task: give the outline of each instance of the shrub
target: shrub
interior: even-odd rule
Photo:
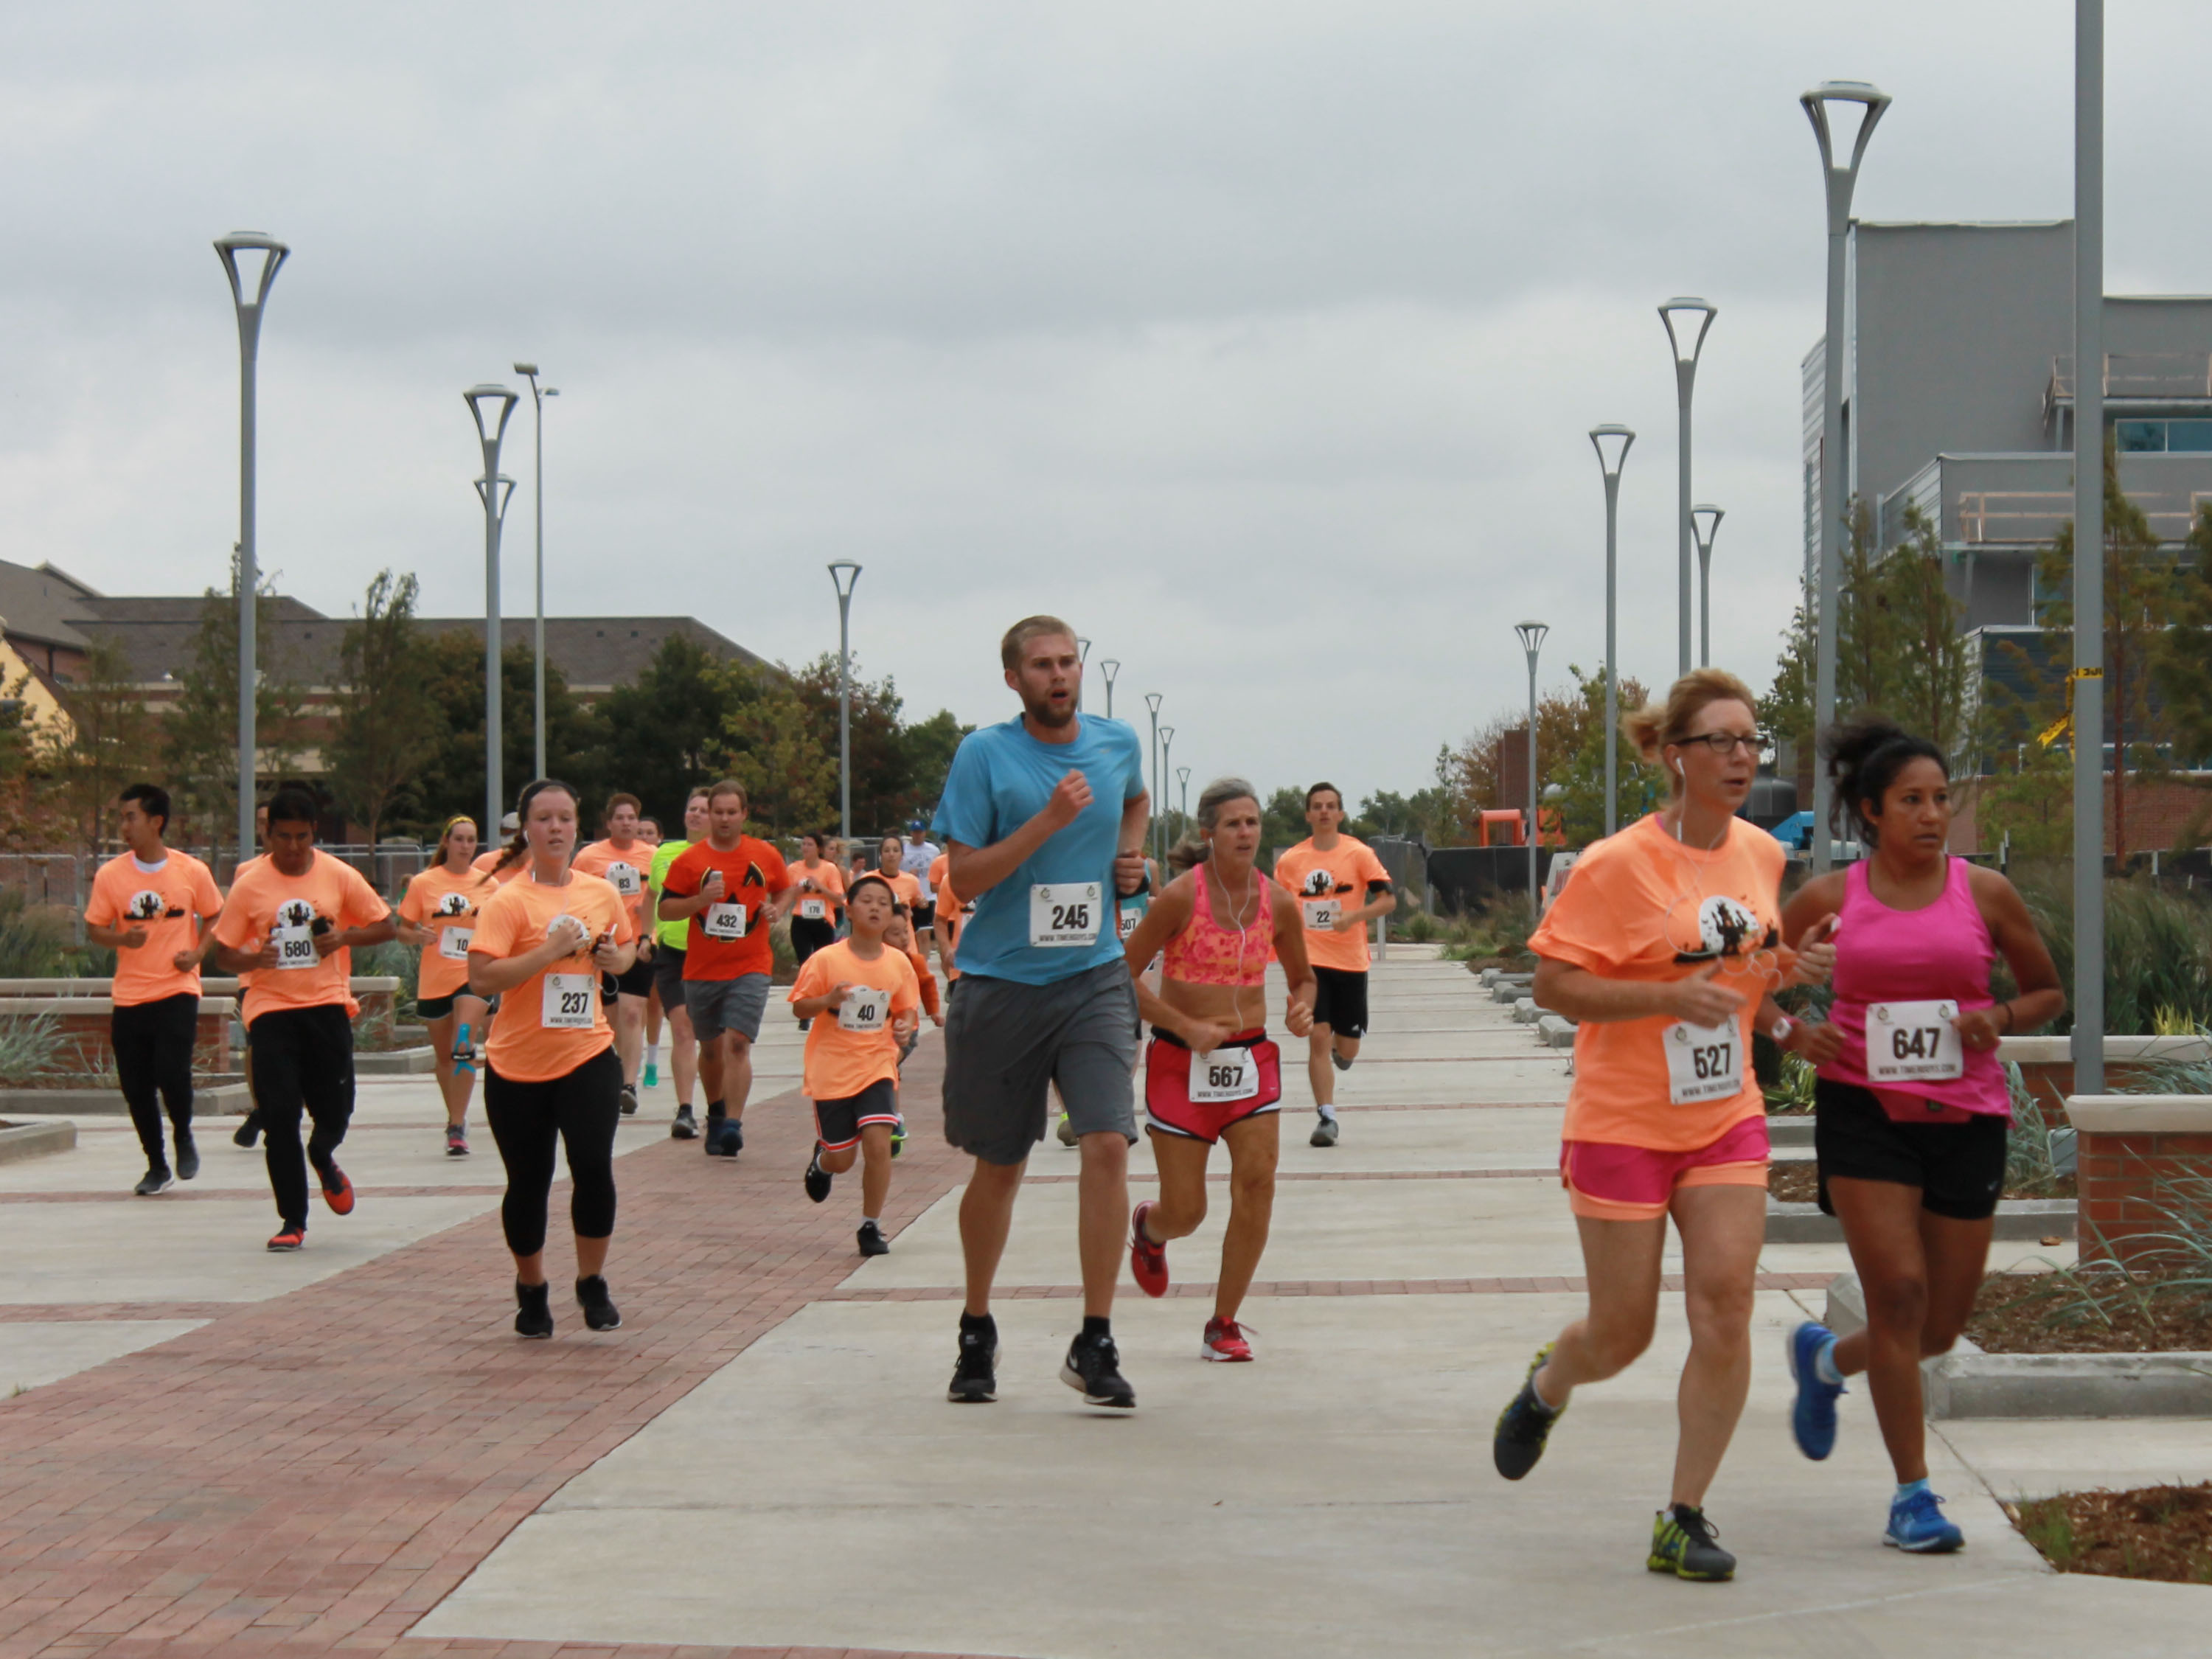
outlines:
[[[2146,881],[2114,879],[2106,883],[2106,1029],[2116,1034],[2149,1033],[2162,1018],[2169,1024],[2212,1024],[2212,906],[2203,895],[2161,888]],[[2072,986],[2074,966],[2071,890],[2054,882],[2023,879],[2021,892],[2051,953],[2063,986]],[[2071,1031],[2071,1008],[2051,1024],[2052,1035]],[[2001,963],[1996,980],[2001,997],[2014,989]]]
[[[21,891],[0,890],[0,979],[62,977],[68,969],[70,948],[65,927],[51,912],[31,909]]]
[[[62,1039],[58,1020],[50,1012],[0,1018],[0,1083],[19,1085],[52,1073]]]

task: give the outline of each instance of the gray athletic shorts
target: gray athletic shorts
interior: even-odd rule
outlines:
[[[726,1030],[734,1030],[750,1042],[757,1040],[770,987],[769,975],[751,972],[730,980],[686,980],[683,982],[685,1004],[696,1035],[701,1042],[712,1041]]]
[[[1136,1142],[1133,1070],[1137,1054],[1135,996],[1126,963],[1117,960],[1042,987],[964,972],[945,1024],[946,1060],[942,1091],[947,1140],[990,1164],[1012,1165],[1023,1162],[1046,1133],[1050,1083],[1056,1083],[1076,1133],[1114,1132]]]

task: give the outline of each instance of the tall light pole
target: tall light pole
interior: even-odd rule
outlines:
[[[237,822],[240,864],[252,854],[257,802],[258,757],[258,532],[257,520],[258,349],[264,306],[276,276],[289,252],[287,246],[262,232],[234,231],[214,242],[232,289],[240,339],[240,533],[238,542],[238,787]]]
[[[1528,673],[1528,893],[1534,915],[1538,894],[1539,787],[1537,779],[1537,665],[1541,644],[1548,631],[1548,624],[1536,621],[1525,621],[1515,625],[1515,631],[1526,654]]]
[[[1160,774],[1158,711],[1163,700],[1162,693],[1152,692],[1144,695],[1151,718],[1151,745],[1150,753],[1152,777],[1151,794],[1152,831],[1150,838],[1156,850],[1158,846],[1158,826],[1159,817]]]
[[[840,560],[827,566],[837,593],[840,615],[840,772],[841,839],[849,841],[851,835],[850,796],[850,741],[849,610],[852,595],[863,567],[854,561]]]
[[[1187,827],[1188,823],[1188,784],[1192,769],[1186,766],[1176,768],[1176,772],[1180,789],[1180,811]]]
[[[2075,327],[2073,728],[2075,1016],[2072,1045],[2076,1093],[2096,1094],[2103,1091],[2105,1003],[2103,720],[2103,520],[2105,357],[2102,350],[2104,0],[2076,0],[2075,125]],[[2116,751],[2116,769],[2125,759]]]
[[[1699,666],[1711,665],[1710,611],[1710,567],[1714,539],[1725,512],[1718,507],[1707,503],[1697,505],[1691,509],[1698,562],[1698,619],[1699,643],[1698,660]]]
[[[1175,732],[1172,726],[1162,726],[1160,729],[1160,768],[1163,774],[1168,770],[1171,741]],[[1158,827],[1158,840],[1161,856],[1164,860],[1170,844],[1167,837],[1164,810],[1160,810],[1155,813],[1155,821]]]
[[[1605,486],[1607,524],[1605,574],[1605,833],[1611,836],[1618,829],[1618,788],[1617,744],[1620,723],[1616,658],[1618,519],[1620,481],[1626,457],[1635,439],[1635,433],[1625,425],[1611,423],[1594,428],[1589,434],[1600,462]]]
[[[1687,673],[1692,666],[1692,411],[1695,375],[1705,338],[1717,309],[1699,297],[1676,296],[1658,307],[1674,355],[1678,397],[1678,672]],[[1694,335],[1691,333],[1692,319],[1697,319]]]
[[[544,400],[559,395],[558,388],[538,386],[538,369],[535,363],[516,362],[513,368],[529,381],[534,406],[534,443],[535,617],[533,642],[535,719],[534,777],[550,775],[547,755],[544,621],[545,617],[543,506],[543,410]]]
[[[1088,639],[1079,636],[1077,642],[1079,646],[1079,682],[1076,700],[1076,708],[1079,710],[1083,704],[1085,683],[1087,673],[1087,656],[1092,642]]]
[[[1102,659],[1102,675],[1104,680],[1106,693],[1106,718],[1112,719],[1114,683],[1121,664],[1116,659]]]
[[[501,592],[501,541],[504,514],[515,486],[514,481],[498,471],[500,447],[519,395],[506,386],[486,383],[464,392],[479,435],[484,472],[475,483],[485,514],[486,812],[484,823],[487,837],[495,836],[504,811],[501,659],[503,653],[503,621]]]
[[[1837,649],[1837,594],[1840,581],[1840,538],[1845,518],[1847,481],[1842,436],[1846,256],[1852,194],[1867,143],[1891,99],[1869,83],[1831,80],[1802,94],[1800,100],[1815,133],[1822,167],[1826,209],[1827,252],[1820,511],[1820,564],[1817,592],[1808,596],[1816,605],[1814,736],[1834,722]],[[1831,867],[1830,782],[1825,769],[1814,766],[1812,869],[1823,873]],[[1832,106],[1860,105],[1862,115],[1847,164],[1838,166],[1830,122]]]

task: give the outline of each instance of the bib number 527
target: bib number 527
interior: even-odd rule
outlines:
[[[1668,1073],[1670,1101],[1677,1104],[1692,1104],[1731,1098],[1741,1093],[1744,1086],[1741,1033],[1734,1022],[1713,1027],[1703,1027],[1676,1021],[1665,1028],[1662,1041]]]

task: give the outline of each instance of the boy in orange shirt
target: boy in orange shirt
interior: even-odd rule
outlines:
[[[917,1029],[921,994],[914,967],[906,952],[889,947],[884,938],[895,915],[892,888],[884,878],[872,874],[856,880],[847,896],[850,937],[818,950],[803,968],[787,998],[799,1018],[811,1021],[804,1056],[804,1088],[815,1104],[818,1140],[803,1179],[806,1194],[817,1204],[827,1200],[835,1175],[850,1170],[857,1156],[862,1159],[863,1218],[856,1239],[865,1257],[889,1253],[879,1220],[889,1188],[893,1131],[899,1123],[897,1083],[901,1043]]]

